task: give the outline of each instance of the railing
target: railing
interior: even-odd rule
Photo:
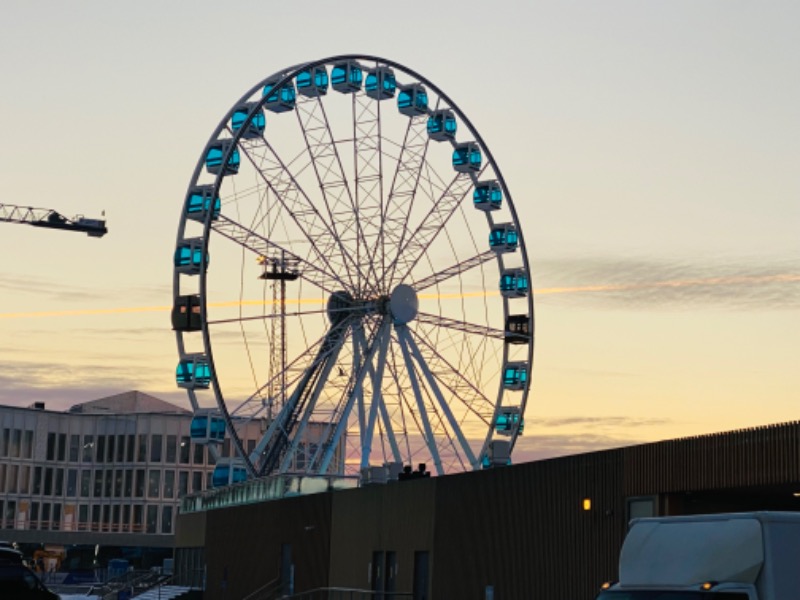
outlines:
[[[395,600],[413,599],[414,594],[410,592],[400,592],[376,591],[352,588],[334,587],[327,588],[319,588],[300,593],[295,594],[291,596],[292,600]]]
[[[179,512],[184,513],[201,512],[206,510],[278,499],[286,497],[314,494],[335,490],[356,488],[359,484],[359,477],[278,475],[252,479],[247,481],[186,496],[181,499]]]
[[[256,590],[242,599],[245,600],[271,600],[280,596],[283,585],[279,578],[276,578]]]

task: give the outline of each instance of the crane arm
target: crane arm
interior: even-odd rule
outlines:
[[[80,215],[70,219],[51,209],[26,207],[4,204],[0,204],[0,222],[22,223],[38,227],[76,231],[83,232],[92,237],[101,237],[108,232],[104,220],[86,218]]]

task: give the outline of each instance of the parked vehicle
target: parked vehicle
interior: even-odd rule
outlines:
[[[797,600],[800,594],[800,513],[780,512],[755,512],[747,513],[634,519],[622,547],[619,565],[619,582],[606,586],[596,600]]]
[[[31,570],[22,564],[0,563],[0,598],[18,600],[59,600],[59,596],[49,590],[45,586]]]
[[[0,564],[10,563],[13,564],[23,564],[23,557],[22,553],[11,546],[0,545]]]

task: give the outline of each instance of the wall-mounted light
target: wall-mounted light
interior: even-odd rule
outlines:
[[[587,511],[591,510],[591,499],[587,497],[582,500],[582,510]]]

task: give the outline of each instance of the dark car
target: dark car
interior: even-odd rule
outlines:
[[[24,565],[5,562],[0,564],[0,598],[19,600],[59,600],[59,596],[47,589],[34,573]]]
[[[23,557],[22,553],[10,546],[0,545],[0,564],[12,563],[13,564],[23,564]]]

